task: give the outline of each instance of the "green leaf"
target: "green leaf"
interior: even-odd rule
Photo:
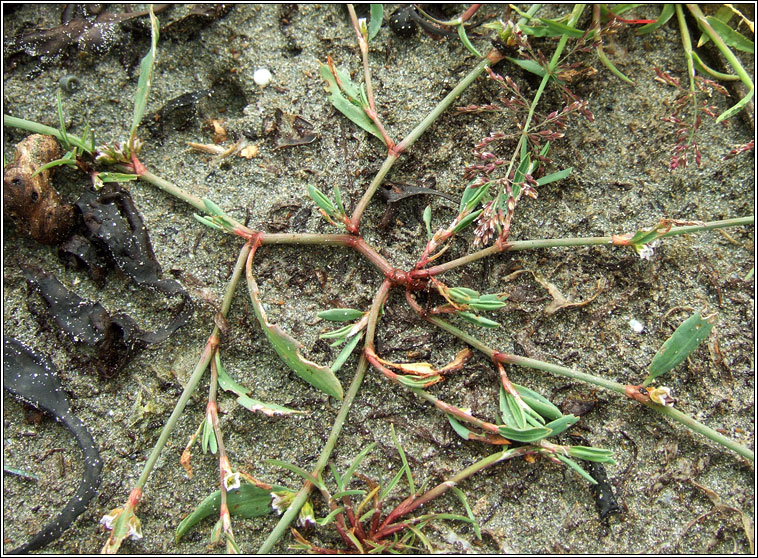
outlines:
[[[207,453],[209,448],[210,448],[211,453],[215,455],[218,449],[217,442],[210,416],[206,416],[203,427],[202,440],[202,449],[203,453]]]
[[[253,399],[245,395],[239,395],[237,401],[239,404],[252,412],[260,412],[270,417],[277,415],[281,415],[304,414],[305,412],[284,407],[276,404],[262,402],[256,399]]]
[[[465,27],[462,23],[458,27],[458,31],[459,37],[466,48],[469,52],[478,58],[482,58],[481,54],[473,45],[469,39],[466,32]]]
[[[560,434],[566,430],[578,421],[579,417],[572,415],[565,415],[545,425],[548,428],[552,431],[551,436],[556,436]]]
[[[63,165],[67,165],[72,167],[76,167],[75,157],[73,157],[73,151],[68,151],[62,158],[51,161],[39,167],[32,175],[33,177],[48,169],[59,166]]]
[[[356,105],[344,96],[326,64],[320,64],[321,76],[328,82],[331,94],[330,101],[336,109],[358,126],[380,139],[384,141],[381,133],[376,125],[368,116],[362,108]],[[357,88],[355,96],[359,95]],[[343,79],[338,70],[341,80]],[[343,82],[343,86],[347,85]]]
[[[65,120],[63,112],[61,96],[61,91],[58,89],[56,98],[57,102],[57,111],[59,119],[60,140],[63,145],[67,150],[71,147],[67,134],[65,124]]]
[[[426,206],[422,217],[425,224],[427,230],[428,240],[431,240],[432,236],[431,227],[431,206]]]
[[[749,39],[740,33],[732,29],[725,23],[713,16],[709,16],[705,18],[710,24],[713,29],[727,45],[741,51],[753,54],[754,52],[754,43]]]
[[[646,24],[640,27],[636,31],[636,35],[643,35],[651,32],[666,24],[674,14],[674,8],[673,4],[665,4],[662,9],[658,19],[653,23]]]
[[[356,309],[348,308],[335,308],[327,310],[318,313],[317,316],[325,320],[341,322],[351,322],[361,318],[364,316],[365,312]]]
[[[320,339],[338,339],[340,340],[337,345],[341,343],[347,336],[352,330],[354,326],[353,324],[349,324],[342,327],[332,331],[318,335]]]
[[[618,69],[610,60],[602,49],[599,47],[595,49],[595,51],[597,56],[600,61],[617,77],[628,84],[635,85],[635,82],[629,78]]]
[[[368,40],[371,41],[378,33],[381,27],[383,20],[383,4],[370,4],[370,18],[368,26]]]
[[[606,449],[582,446],[568,446],[567,449],[570,456],[589,461],[599,462],[603,463],[616,464],[616,461],[612,458],[613,452]]]
[[[696,69],[713,77],[720,80],[731,81],[736,81],[740,79],[740,77],[736,75],[723,73],[711,68],[705,64],[695,51],[692,51],[691,55]]]
[[[131,146],[136,134],[137,129],[141,121],[145,111],[148,96],[151,85],[151,80],[155,62],[157,55],[157,45],[159,37],[159,26],[158,21],[153,12],[152,4],[149,8],[151,26],[151,47],[149,51],[141,61],[140,70],[140,75],[135,96],[134,109],[130,134],[129,146]]]
[[[234,380],[227,372],[221,362],[220,355],[217,351],[215,357],[216,364],[218,375],[218,384],[224,391],[231,391],[239,395],[245,395],[252,391],[251,389],[241,385]]]
[[[372,442],[357,455],[353,460],[347,471],[343,474],[342,480],[343,486],[347,487],[352,477],[362,461],[374,448],[377,444],[374,442]]]
[[[526,429],[527,425],[524,411],[513,396],[505,391],[501,385],[500,392],[500,397],[499,401],[502,420],[507,427],[520,430]]]
[[[445,414],[448,420],[454,430],[459,436],[465,440],[471,439],[469,435],[474,433],[460,422],[457,418],[450,414]]]
[[[458,233],[465,229],[479,217],[483,210],[479,208],[479,210],[469,214],[460,221],[453,229],[452,233]]]
[[[111,172],[100,172],[99,175],[100,179],[104,182],[117,182],[119,183],[133,181],[138,179],[138,175],[134,174]]]
[[[412,375],[400,375],[397,377],[397,381],[408,387],[413,388],[424,388],[429,381],[431,381],[429,377],[416,376]]]
[[[551,32],[551,36],[567,36],[575,38],[579,38],[584,37],[585,31],[580,29],[575,28],[551,19],[543,18],[539,18],[539,21],[543,23]]]
[[[269,342],[274,348],[286,365],[305,381],[327,394],[341,400],[343,396],[342,386],[330,368],[313,362],[304,358],[300,352],[303,346],[281,329],[278,325],[269,323],[259,297],[259,289],[252,275],[252,270],[248,267],[248,288],[254,312]]]
[[[692,316],[682,323],[664,344],[655,356],[648,369],[649,374],[642,385],[646,387],[657,377],[669,371],[685,360],[710,333],[713,326],[708,320],[702,318],[699,312],[695,312]]]
[[[341,193],[339,187],[335,184],[333,187],[333,191],[335,198],[336,203],[340,213],[344,216],[346,214],[344,206],[342,200]]]
[[[512,383],[512,384],[526,404],[542,416],[549,420],[554,420],[559,419],[562,415],[561,411],[550,401],[538,393],[528,388]]]
[[[303,478],[303,479],[312,483],[317,488],[323,487],[323,482],[315,477],[310,473],[295,465],[284,461],[272,459],[263,460],[268,464],[278,466],[288,470]]]
[[[253,518],[267,515],[274,510],[271,506],[272,492],[291,491],[283,487],[274,487],[269,491],[244,481],[238,489],[227,493],[227,504],[231,515],[246,518]],[[220,511],[221,493],[217,490],[203,500],[190,515],[180,522],[177,528],[175,536],[177,541],[194,527],[200,521],[209,516],[217,517]]]
[[[345,510],[344,506],[339,506],[333,510],[326,516],[320,520],[316,520],[316,523],[321,526],[325,526],[331,523],[338,514],[344,512]]]
[[[498,322],[482,317],[470,312],[461,311],[456,314],[468,322],[469,322],[482,327],[491,328],[497,328],[501,326]]]
[[[523,69],[540,77],[544,77],[546,73],[546,69],[541,65],[535,61],[531,60],[525,60],[506,57],[506,59],[522,68]]]
[[[337,212],[336,208],[330,199],[316,187],[310,184],[309,184],[307,188],[310,196],[317,205],[320,208],[326,212],[330,216]]]
[[[451,489],[461,502],[465,509],[468,517],[471,523],[477,537],[480,541],[482,539],[480,527],[470,507],[466,497],[462,490],[455,486],[454,485]]]
[[[398,483],[407,470],[404,465],[395,475],[392,479],[382,490],[379,496],[379,500],[383,501],[392,490]]]
[[[581,466],[569,458],[559,453],[555,453],[554,456],[567,465],[573,469],[581,476],[586,480],[595,486],[597,483]]]
[[[224,230],[223,227],[219,226],[209,219],[203,216],[201,216],[197,214],[193,214],[193,216],[196,220],[209,227],[215,229],[220,230]]]
[[[344,364],[355,349],[363,336],[362,334],[357,334],[359,335],[354,335],[341,351],[334,362],[331,367],[332,371],[335,372],[339,370]]]
[[[537,180],[538,185],[541,186],[563,179],[569,176],[573,170],[573,167],[569,167],[569,168],[546,175],[538,179]]]
[[[489,182],[480,186],[476,187],[467,186],[464,191],[460,203],[459,212],[462,212],[464,209],[469,211],[475,208],[489,191],[491,182]]]
[[[521,442],[530,443],[538,441],[551,435],[552,431],[546,427],[537,427],[521,429],[518,429],[506,426],[499,426],[498,429],[500,434],[507,439]]]
[[[409,492],[412,494],[416,494],[415,485],[411,469],[410,468],[404,451],[398,439],[393,425],[391,425],[391,432],[394,444],[398,452],[402,462],[403,466],[401,470],[405,469],[407,479],[409,487]]]

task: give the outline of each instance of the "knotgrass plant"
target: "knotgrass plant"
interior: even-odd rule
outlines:
[[[238,552],[232,529],[232,513],[251,518],[271,511],[260,503],[272,494],[283,501],[284,515],[258,552],[268,553],[296,516],[311,517],[309,498],[313,488],[319,489],[330,511],[318,524],[334,523],[345,547],[351,551],[408,550],[418,541],[428,544],[420,527],[436,518],[432,514],[406,518],[424,504],[453,488],[469,514],[450,518],[474,521],[464,495],[455,485],[491,465],[516,457],[538,455],[571,468],[590,482],[596,482],[572,458],[614,464],[611,452],[600,448],[564,445],[549,440],[572,426],[579,417],[563,414],[553,403],[532,389],[511,383],[504,365],[542,370],[616,392],[678,422],[753,461],[753,452],[674,408],[666,387],[649,387],[653,380],[677,366],[709,332],[713,320],[696,314],[675,332],[651,365],[649,377],[639,385],[623,385],[593,374],[497,350],[441,315],[478,327],[498,328],[498,322],[482,314],[502,309],[508,292],[483,294],[472,289],[447,285],[439,278],[447,272],[500,253],[549,247],[614,246],[631,248],[644,258],[661,239],[721,228],[754,224],[753,216],[704,223],[663,220],[649,228],[606,237],[511,240],[508,235],[522,194],[535,198],[539,187],[568,177],[570,168],[544,174],[551,142],[562,139],[570,113],[588,114],[587,105],[566,88],[565,53],[571,39],[578,37],[575,27],[585,7],[577,5],[563,21],[540,19],[541,25],[560,38],[549,60],[529,46],[522,27],[542,33],[529,25],[540,6],[533,6],[518,23],[499,27],[500,47],[491,49],[459,83],[406,137],[396,143],[379,118],[368,60],[368,46],[381,13],[374,8],[368,25],[349,10],[363,60],[364,83],[358,86],[330,58],[320,71],[330,90],[332,104],[349,119],[384,142],[387,157],[357,205],[349,212],[337,185],[330,196],[310,184],[307,191],[326,222],[345,231],[332,234],[300,233],[268,233],[240,224],[211,200],[200,198],[148,171],[138,158],[141,145],[136,135],[145,107],[157,53],[158,23],[151,13],[154,40],[142,64],[129,139],[122,145],[95,147],[88,129],[80,140],[67,133],[62,123],[59,130],[5,115],[3,124],[55,136],[73,151],[66,158],[90,174],[96,187],[104,174],[83,163],[84,154],[95,157],[93,164],[114,166],[123,180],[139,178],[194,206],[198,222],[237,237],[243,241],[218,314],[226,319],[237,284],[245,274],[252,308],[263,333],[284,363],[306,382],[343,403],[313,471],[307,472],[294,465],[272,460],[306,479],[299,492],[264,484],[234,469],[226,453],[217,406],[218,387],[236,394],[239,405],[268,414],[291,414],[296,411],[253,399],[251,390],[232,380],[223,367],[220,349],[223,328],[216,325],[126,504],[108,515],[113,530],[102,551],[116,553],[124,538],[141,534],[136,510],[150,474],[189,399],[210,365],[211,377],[205,415],[181,460],[188,467],[192,444],[199,438],[203,450],[219,455],[219,489],[180,527],[179,536],[206,514],[217,513],[219,518],[211,538],[217,541],[223,535],[227,552]],[[519,132],[491,135],[474,148],[480,163],[466,170],[471,183],[465,188],[457,212],[450,224],[433,232],[431,209],[423,213],[429,239],[412,270],[398,269],[360,234],[363,214],[395,163],[477,78],[487,73],[505,92],[505,108],[516,111]],[[492,453],[429,491],[416,491],[407,462],[385,487],[366,479],[369,491],[348,489],[348,482],[371,447],[364,448],[345,475],[332,470],[337,491],[331,494],[322,476],[369,367],[438,408],[461,438],[499,446],[521,445]],[[325,308],[320,318],[347,324],[323,336],[345,346],[331,366],[316,363],[303,356],[300,343],[267,319],[252,266],[258,249],[265,245],[328,246],[353,249],[363,256],[384,278],[368,309]],[[385,305],[392,290],[403,290],[408,306],[425,322],[450,334],[491,359],[499,382],[499,417],[488,421],[436,396],[427,389],[465,366],[474,353],[465,348],[446,366],[438,367],[426,362],[390,362],[377,353],[375,341]],[[527,96],[511,78],[497,76],[490,67],[508,57],[500,49],[520,50],[530,55],[516,61],[542,78],[533,96]],[[437,264],[453,240],[475,224],[474,252]],[[542,114],[539,101],[552,81],[563,91],[570,102],[559,111]],[[382,503],[404,474],[408,476],[410,496],[382,517]],[[333,372],[342,367],[362,341],[360,358],[346,392]],[[295,531],[295,539],[303,550],[324,551]],[[502,141],[508,149],[503,159],[492,153],[492,143]],[[463,17],[453,22],[466,43]],[[466,107],[466,111],[503,110],[493,106]],[[596,32],[600,20],[595,13]]]

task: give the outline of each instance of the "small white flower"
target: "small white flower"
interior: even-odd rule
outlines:
[[[129,529],[128,538],[132,540],[139,540],[143,538],[141,527],[141,522],[136,516],[132,516],[129,522]]]
[[[294,492],[284,491],[278,492],[271,492],[272,500],[271,507],[279,514],[277,515],[282,515],[289,507],[291,503],[294,498],[295,494]]]
[[[315,520],[313,507],[310,501],[306,501],[306,502],[301,509],[299,515],[299,525],[304,528],[315,525]]]
[[[640,258],[644,260],[648,260],[654,255],[654,251],[656,247],[660,244],[660,241],[656,239],[648,244],[644,244],[640,245],[634,244],[633,246],[637,252]]]
[[[241,477],[239,472],[228,472],[224,478],[224,484],[227,492],[235,490],[239,488],[241,484]]]
[[[100,523],[104,525],[107,530],[113,530],[114,523],[117,518],[123,510],[120,508],[116,508],[101,518]]]
[[[664,406],[668,406],[673,407],[676,400],[671,396],[671,390],[667,387],[661,386],[654,388],[648,388],[648,394],[651,400],[656,403]]]

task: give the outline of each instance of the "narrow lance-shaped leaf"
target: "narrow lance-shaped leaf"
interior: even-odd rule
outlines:
[[[563,179],[567,177],[572,173],[573,167],[569,167],[569,168],[546,175],[538,179],[537,180],[538,185],[541,186]]]
[[[241,395],[236,399],[239,404],[252,412],[260,412],[270,417],[277,415],[281,415],[304,414],[304,411],[295,410],[275,404],[263,402],[244,395]]]
[[[371,41],[378,33],[381,27],[383,20],[383,4],[370,4],[370,18],[368,26],[368,40]]]
[[[356,105],[345,97],[327,65],[321,63],[320,67],[321,75],[328,83],[331,94],[330,100],[334,107],[350,120],[366,131],[372,134],[384,142],[382,135],[375,123],[368,116],[365,112],[362,107]],[[356,97],[360,95],[356,88]],[[350,85],[354,86],[350,81]]]
[[[646,387],[657,377],[669,371],[685,360],[710,333],[713,325],[710,321],[701,317],[700,313],[696,312],[678,327],[667,341],[663,345],[653,359],[648,369],[649,374],[642,385]]]
[[[556,452],[555,456],[561,461],[570,467],[587,481],[594,485],[598,484],[582,467],[575,462],[569,458]]]
[[[330,368],[313,362],[304,358],[300,352],[302,345],[292,338],[277,325],[268,323],[259,295],[259,290],[252,274],[252,257],[255,251],[251,251],[246,268],[249,292],[254,312],[267,338],[281,358],[298,376],[318,389],[331,396],[342,399],[343,395],[342,386]]]
[[[252,518],[264,516],[274,511],[271,505],[272,498],[271,492],[292,492],[288,489],[283,487],[275,486],[268,490],[246,482],[237,489],[227,493],[227,504],[231,515],[246,518]],[[217,490],[203,500],[191,514],[181,521],[177,528],[175,536],[177,541],[194,527],[200,521],[209,516],[215,517],[219,515],[221,496],[220,490]]]
[[[153,12],[152,4],[149,8],[151,26],[151,47],[149,51],[142,60],[140,67],[140,75],[135,96],[135,102],[129,144],[131,149],[138,127],[144,114],[148,97],[154,65],[157,55],[157,44],[159,37],[159,28],[158,21]]]
[[[643,35],[651,32],[667,23],[674,14],[675,10],[673,4],[665,4],[662,9],[658,19],[653,23],[646,24],[636,30],[636,35]]]
[[[738,50],[752,54],[754,53],[754,43],[749,39],[740,33],[730,28],[727,24],[712,16],[705,17],[715,32],[721,37],[725,44]]]
[[[317,313],[318,317],[325,320],[343,322],[351,322],[363,317],[364,312],[360,310],[349,308],[334,308]]]

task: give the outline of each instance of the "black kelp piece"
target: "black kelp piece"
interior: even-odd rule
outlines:
[[[592,486],[595,498],[598,515],[601,521],[606,520],[610,514],[619,514],[622,510],[614,493],[613,488],[608,479],[605,468],[602,463],[589,461],[582,461],[590,475],[598,484]]]
[[[52,522],[48,523],[28,542],[9,552],[11,554],[27,553],[40,548],[57,539],[75,520],[86,508],[97,492],[100,482],[100,476],[103,464],[94,440],[81,420],[71,412],[69,400],[61,385],[55,365],[46,357],[35,353],[17,340],[5,337],[4,342],[3,383],[6,390],[28,403],[51,414],[65,426],[74,436],[84,455],[84,473],[77,491]]]
[[[140,285],[153,289],[169,297],[180,295],[183,299],[178,308],[178,313],[170,324],[152,333],[143,333],[140,338],[150,345],[167,339],[175,330],[186,324],[192,313],[191,299],[186,291],[178,282],[169,279],[161,280],[161,266],[155,257],[146,227],[129,193],[114,183],[110,183],[99,192],[87,190],[76,203],[81,212],[89,240],[106,251],[121,271],[127,275]]]
[[[94,347],[96,351],[94,361],[101,374],[107,377],[113,376],[125,366],[137,352],[148,344],[143,338],[145,334],[128,315],[120,314],[112,318],[101,304],[87,301],[70,291],[56,278],[52,275],[32,266],[24,266],[22,270],[31,287],[39,293],[46,304],[46,315],[51,316],[60,328],[76,342]],[[33,305],[31,311],[39,316],[43,313],[37,311]]]

